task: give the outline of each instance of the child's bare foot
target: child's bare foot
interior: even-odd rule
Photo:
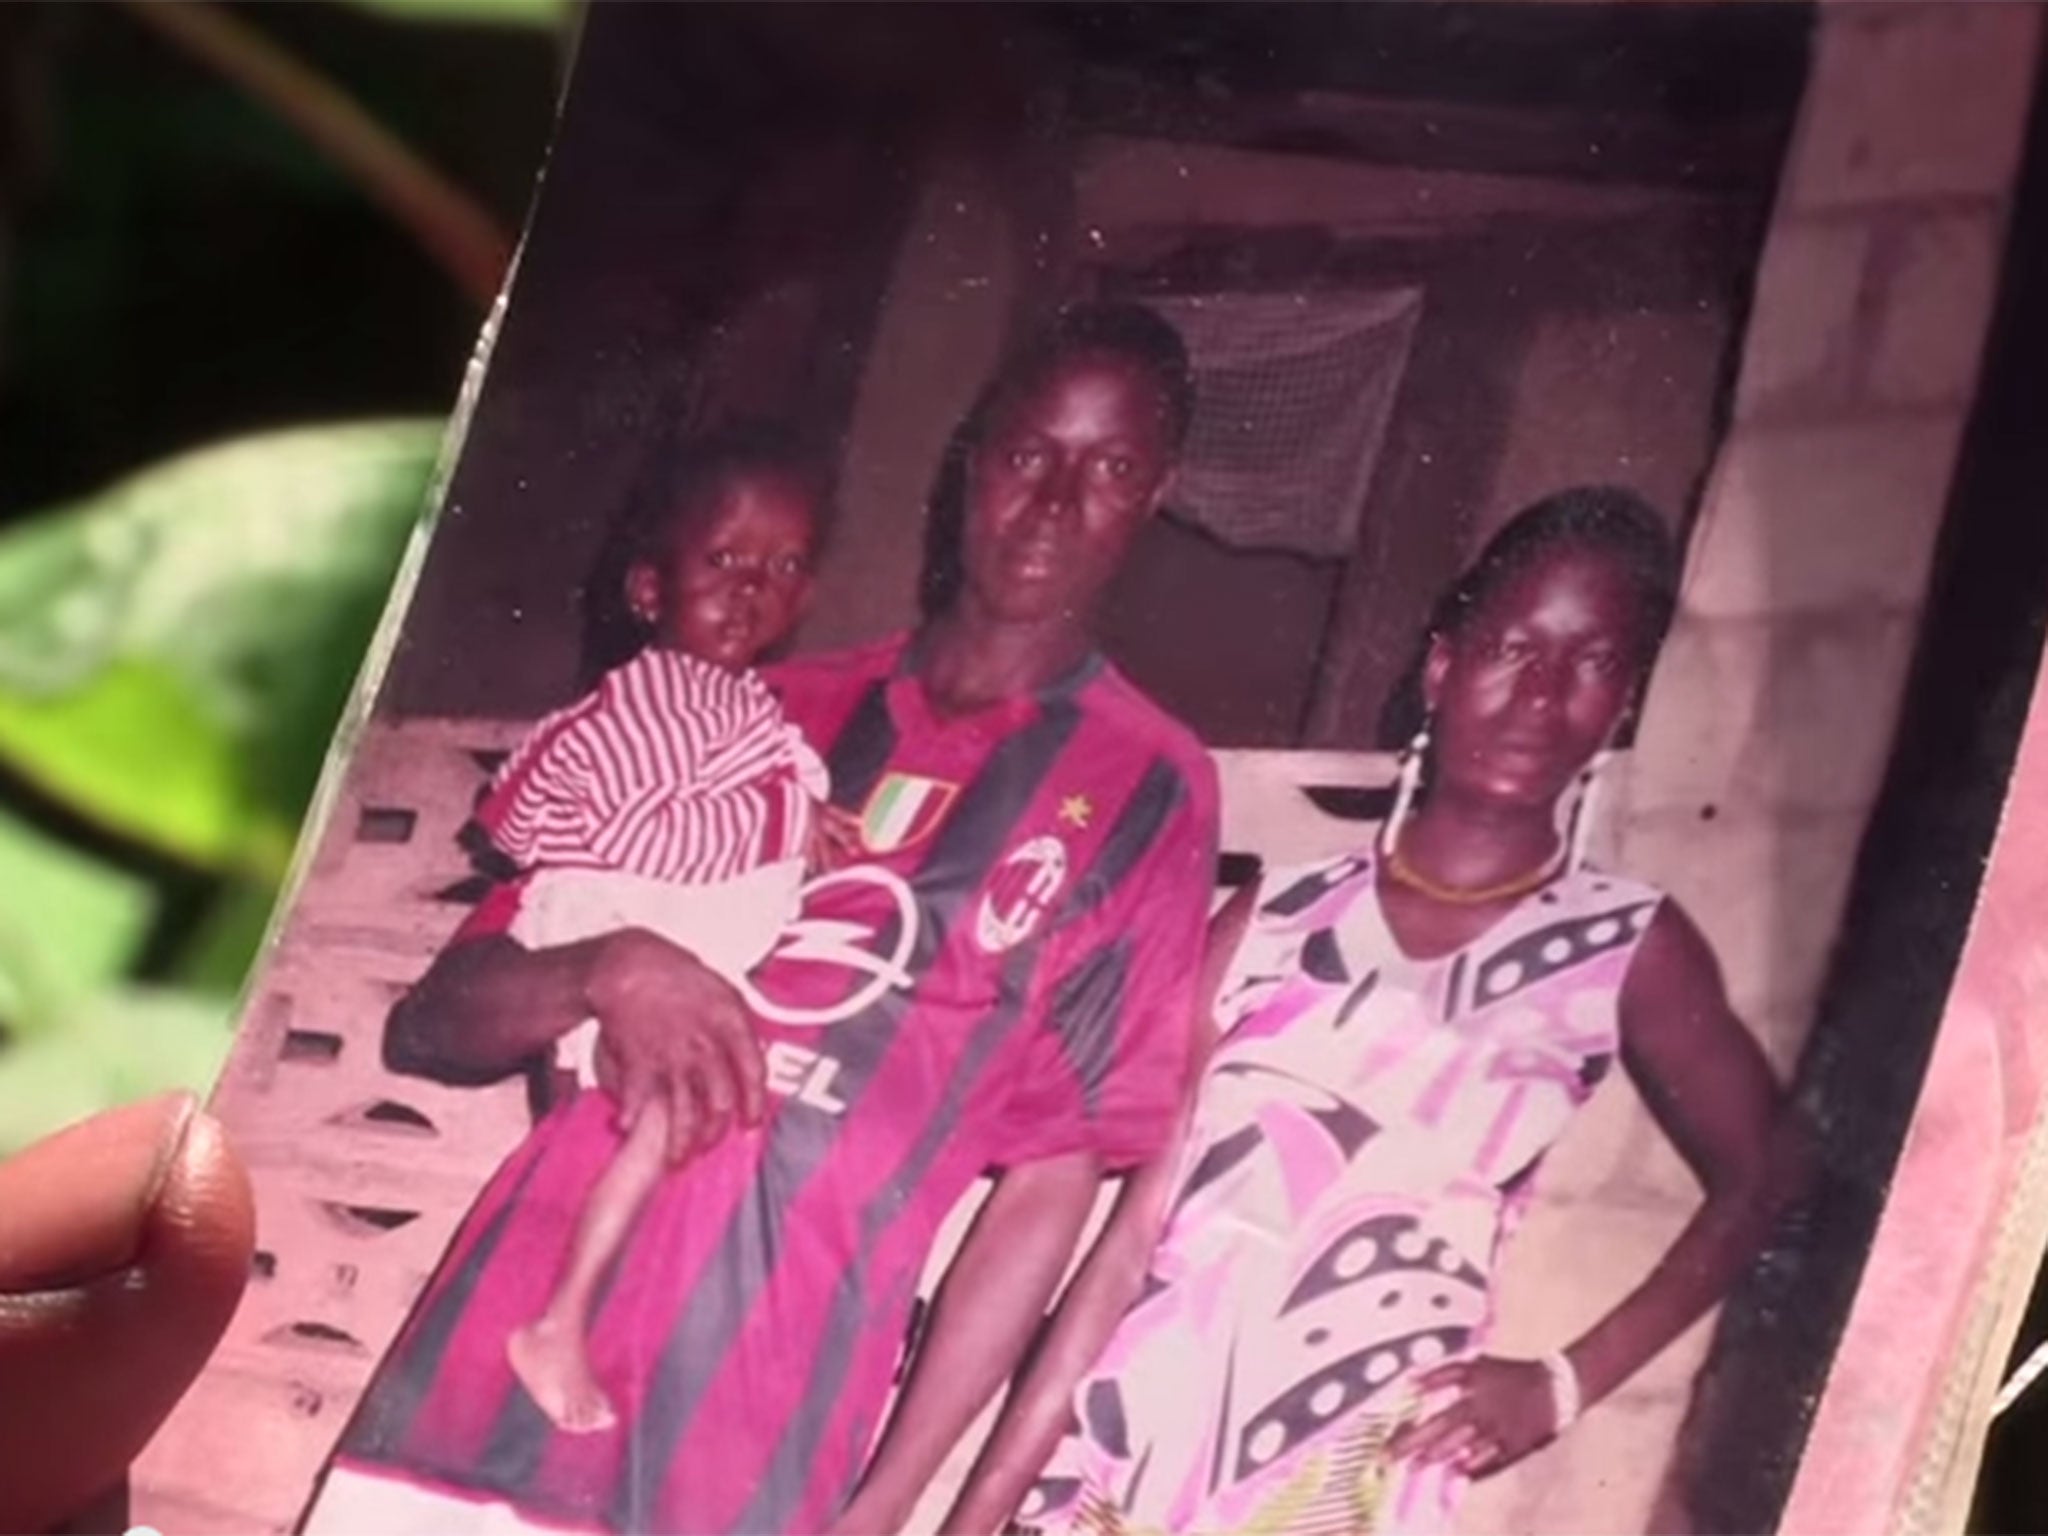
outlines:
[[[506,1343],[509,1364],[529,1395],[556,1427],[571,1433],[592,1433],[612,1428],[618,1420],[611,1402],[594,1377],[579,1328],[542,1318],[514,1330]]]

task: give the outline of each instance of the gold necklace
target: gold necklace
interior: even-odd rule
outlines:
[[[1473,888],[1452,887],[1437,883],[1413,868],[1404,857],[1397,839],[1386,855],[1387,870],[1397,882],[1429,898],[1450,905],[1476,906],[1521,896],[1534,891],[1553,880],[1562,869],[1557,853],[1547,857],[1541,866],[1505,881],[1489,886]]]

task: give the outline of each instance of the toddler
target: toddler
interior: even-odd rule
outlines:
[[[809,599],[823,497],[822,478],[786,448],[739,438],[685,455],[642,488],[624,580],[626,602],[647,643],[586,696],[543,720],[510,755],[476,813],[480,830],[521,872],[520,901],[509,936],[531,949],[571,944],[631,925],[666,935],[721,975],[736,979],[764,957],[794,910],[807,867],[844,828],[826,805],[827,773],[752,665],[791,633]],[[667,1116],[658,1097],[638,1119],[589,1197],[548,1305],[508,1338],[509,1363],[537,1405],[561,1429],[586,1433],[611,1427],[617,1415],[592,1371],[585,1339],[598,1284],[664,1169]],[[557,1044],[557,1064],[593,1086],[597,1022],[590,1019]]]

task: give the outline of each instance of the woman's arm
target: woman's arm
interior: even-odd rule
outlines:
[[[1732,1012],[1711,947],[1683,911],[1668,901],[1645,936],[1620,997],[1623,1061],[1651,1113],[1706,1189],[1705,1201],[1643,1283],[1565,1351],[1589,1404],[1611,1393],[1717,1302],[1763,1245],[1778,1215],[1804,1181],[1805,1149],[1793,1119],[1780,1113],[1781,1094],[1757,1043]]]
[[[1619,998],[1622,1060],[1656,1120],[1706,1188],[1705,1201],[1645,1279],[1563,1353],[1586,1406],[1613,1392],[1715,1303],[1761,1247],[1780,1209],[1796,1194],[1802,1177],[1803,1151],[1762,1052],[1730,1009],[1715,957],[1684,912],[1667,901],[1642,941]],[[1397,1438],[1395,1450],[1423,1461],[1459,1461],[1473,1474],[1495,1471],[1519,1459],[1557,1432],[1545,1366],[1533,1361],[1482,1359],[1444,1367],[1422,1379],[1426,1389],[1456,1389],[1457,1401]]]
[[[1198,1081],[1214,1038],[1213,1007],[1217,990],[1249,919],[1255,887],[1238,891],[1211,921],[1200,983],[1194,1042],[1180,1128],[1166,1150],[1127,1181],[1109,1220],[1070,1287],[1039,1350],[1011,1398],[943,1527],[950,1533],[982,1533],[996,1531],[1013,1512],[1052,1453],[1069,1420],[1072,1393],[1138,1295],[1166,1216],[1172,1178]]]
[[[851,1536],[899,1531],[947,1454],[1008,1376],[1042,1322],[1101,1187],[1102,1169],[1090,1153],[1074,1152],[1005,1171],[945,1275],[909,1383],[859,1490],[831,1529]]]
[[[670,1160],[677,1161],[723,1137],[736,1114],[745,1125],[759,1123],[766,1072],[750,1016],[733,988],[688,952],[646,930],[626,929],[578,943],[530,951],[501,934],[462,941],[447,947],[389,1015],[383,1057],[390,1069],[462,1085],[500,1080],[588,1017],[600,1021],[602,1049],[615,1069],[622,1124],[629,1127],[657,1095],[667,1106]]]
[[[1138,1294],[1164,1218],[1174,1159],[1169,1151],[1129,1178],[1101,1235],[1068,1290],[1037,1354],[1005,1408],[942,1528],[957,1536],[998,1531],[1016,1508],[1046,1462],[1069,1421],[1071,1393]]]
[[[586,997],[598,945],[595,941],[531,951],[499,933],[452,943],[437,956],[423,976],[394,1007],[387,1020],[382,1052],[388,1070],[460,1085],[484,1084],[509,1076],[591,1014]]]

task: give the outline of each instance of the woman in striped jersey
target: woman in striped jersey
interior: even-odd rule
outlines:
[[[833,803],[859,815],[856,858],[804,886],[801,910],[741,986],[718,977],[688,947],[631,927],[580,943],[528,946],[507,934],[525,902],[524,881],[505,882],[483,900],[388,1020],[385,1061],[453,1084],[500,1080],[595,1016],[617,1093],[576,1095],[546,1115],[481,1190],[338,1446],[305,1529],[875,1533],[900,1528],[951,1447],[1014,1369],[1081,1237],[1103,1173],[1145,1164],[1172,1140],[1193,1032],[1193,966],[1215,874],[1216,778],[1203,747],[1096,651],[1097,614],[1128,549],[1169,492],[1193,400],[1184,347],[1148,310],[1090,304],[1067,311],[1004,361],[964,434],[959,583],[919,630],[764,668],[785,713],[829,764]],[[664,1096],[673,1162],[633,1219],[590,1311],[586,1350],[618,1420],[603,1432],[567,1434],[537,1408],[507,1363],[506,1335],[545,1309],[594,1187],[617,1157],[616,1109]],[[988,1169],[996,1184],[949,1267],[891,1411],[916,1286],[949,1211]]]
[[[654,463],[633,511],[624,598],[645,642],[639,653],[609,672],[589,694],[539,722],[501,769],[475,818],[494,850],[517,869],[525,892],[510,934],[528,946],[572,944],[633,926],[665,935],[735,982],[765,954],[793,910],[806,872],[833,862],[842,822],[826,804],[827,772],[752,664],[789,637],[810,596],[825,477],[772,433],[742,430]],[[510,1333],[506,1353],[519,1380],[550,1421],[571,1433],[605,1430],[617,1417],[590,1364],[585,1335],[598,1284],[663,1170],[670,1126],[659,1099],[638,1113],[611,1167],[594,1185],[546,1308]],[[592,1020],[557,1043],[555,1062],[582,1089],[594,1088],[597,1026]]]

